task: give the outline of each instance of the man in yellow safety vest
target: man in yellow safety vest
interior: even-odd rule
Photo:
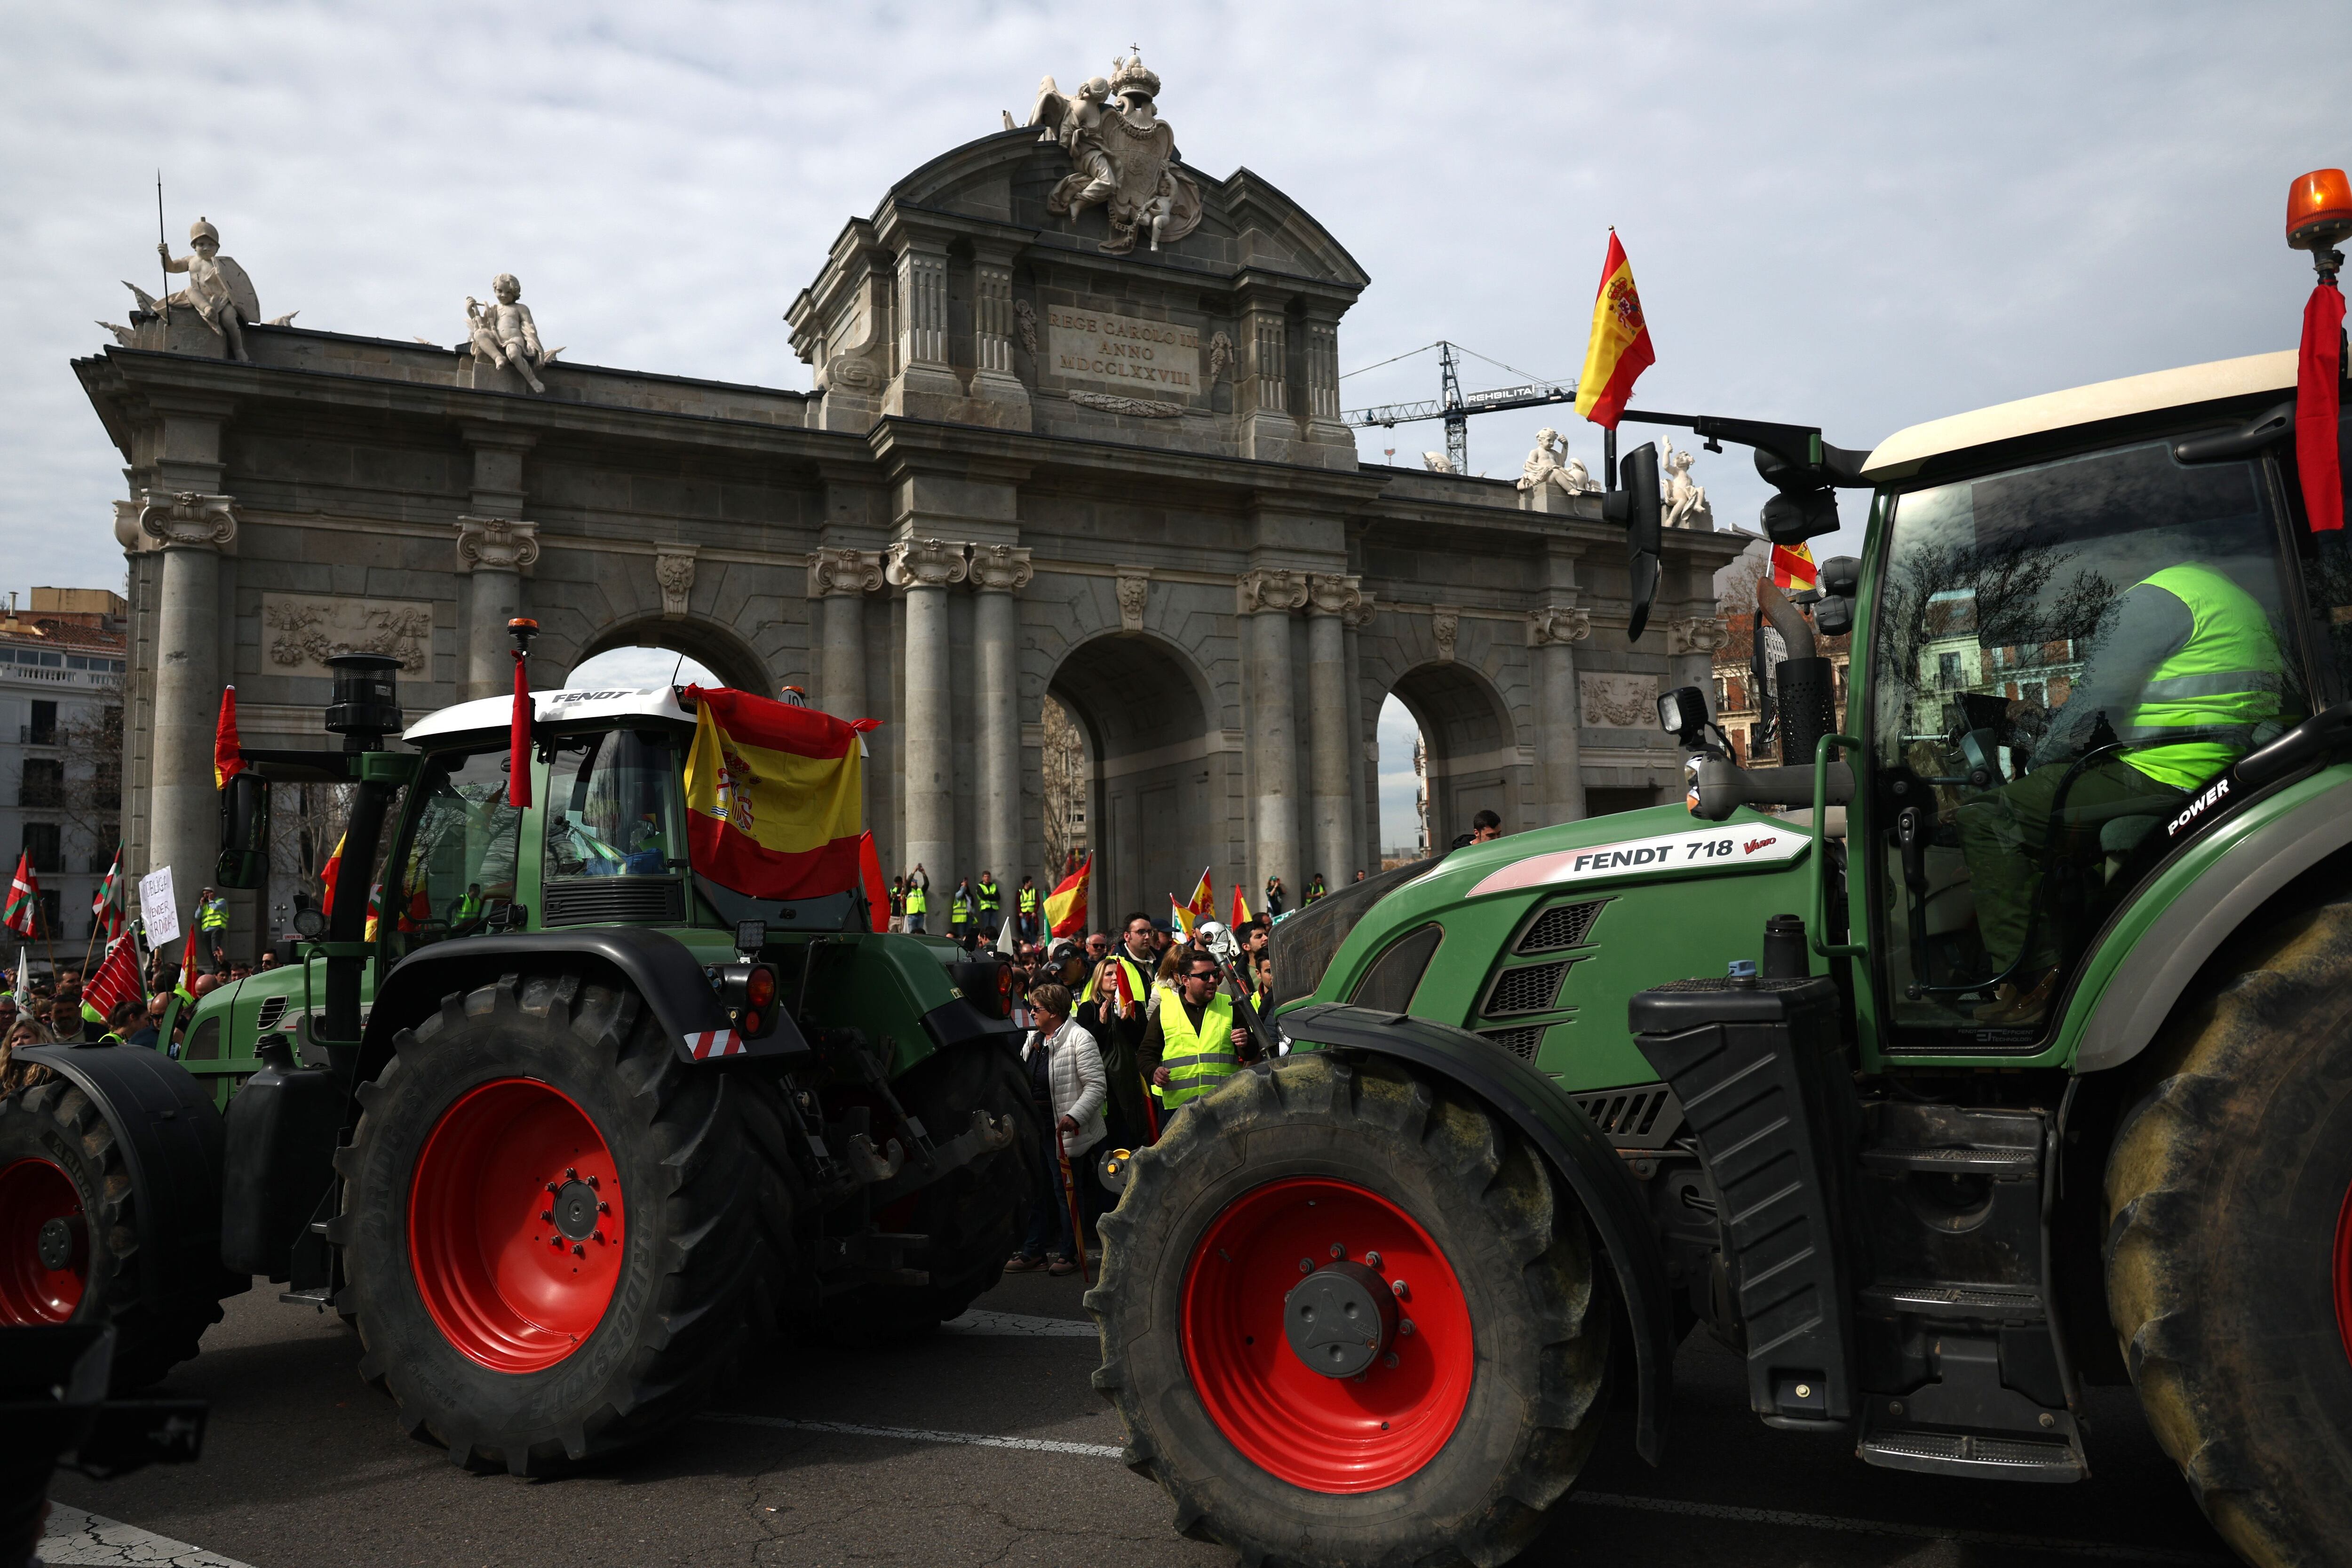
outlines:
[[[925,918],[927,913],[929,880],[925,868],[920,863],[907,879],[905,895],[906,931],[909,933],[921,934],[925,932]]]
[[[1017,893],[1017,939],[1024,942],[1037,942],[1043,940],[1040,924],[1041,897],[1033,877],[1024,875]]]
[[[1139,1054],[1142,1067],[1162,1105],[1172,1110],[1213,1089],[1242,1066],[1241,1047],[1248,1037],[1236,1026],[1233,1000],[1219,989],[1217,964],[1207,954],[1196,952],[1186,961],[1177,993],[1163,999],[1148,1023]]]
[[[2105,826],[2131,817],[2158,817],[2299,716],[2300,698],[2289,694],[2288,664],[2263,605],[2223,571],[2193,563],[2160,568],[2131,586],[2105,616],[2084,671],[2019,777],[1961,805],[1957,816],[1983,945],[1993,972],[2015,971],[1976,1017],[1997,1027],[2029,1025],[2044,1016],[2058,977],[2063,948],[2053,910],[2037,910],[2045,856],[2053,834],[2081,831],[2095,843]],[[2121,749],[2086,764],[2080,759],[2110,743]]]
[[[1000,925],[1001,890],[991,871],[983,870],[974,887],[978,910],[977,931],[982,941],[996,940]]]

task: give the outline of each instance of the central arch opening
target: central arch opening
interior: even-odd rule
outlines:
[[[1168,898],[1189,895],[1202,868],[1222,860],[1222,835],[1212,819],[1212,800],[1222,801],[1223,756],[1210,753],[1208,708],[1181,653],[1147,637],[1104,636],[1072,648],[1048,683],[1047,697],[1066,712],[1085,752],[1085,844],[1095,855],[1095,874],[1089,889],[1089,925],[1106,931],[1130,910],[1165,919]],[[1218,869],[1220,888],[1231,873]]]
[[[1507,831],[1520,828],[1513,785],[1519,771],[1517,742],[1496,694],[1481,677],[1458,663],[1440,663],[1419,666],[1400,678],[1384,705],[1381,721],[1383,859],[1396,847],[1417,841],[1391,832],[1391,821],[1418,829],[1429,853],[1442,853],[1456,837],[1470,831],[1473,818],[1481,809],[1496,811]],[[1403,806],[1403,780],[1391,781],[1391,773],[1405,769],[1419,773],[1412,785],[1420,804],[1418,823],[1391,812],[1391,795]],[[1392,737],[1401,742],[1409,730],[1419,741],[1419,766],[1415,768],[1409,751],[1401,767],[1391,761]],[[1391,709],[1402,709],[1404,723],[1393,721]]]

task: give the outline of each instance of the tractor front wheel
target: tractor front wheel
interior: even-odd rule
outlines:
[[[1318,1052],[1239,1075],[1174,1116],[1156,1145],[1137,1152],[1120,1207],[1103,1219],[1103,1279],[1086,1300],[1101,1325],[1104,1363],[1095,1379],[1126,1421],[1129,1467],[1158,1480],[1175,1500],[1180,1531],[1237,1549],[1244,1561],[1374,1568],[1501,1563],[1526,1546],[1577,1476],[1598,1435],[1612,1321],[1581,1215],[1533,1150],[1489,1110],[1389,1061],[1346,1062]]]
[[[362,1375],[393,1394],[404,1429],[441,1441],[456,1462],[538,1475],[632,1444],[693,1412],[733,1363],[753,1324],[772,1321],[783,1266],[774,1237],[790,1234],[788,1179],[743,1121],[754,1088],[724,1069],[688,1068],[635,994],[563,974],[530,974],[448,997],[436,1015],[395,1037],[394,1059],[361,1093],[364,1114],[337,1165],[346,1181],[343,1212],[331,1228],[350,1280],[338,1303],[363,1342]]]
[[[2250,1563],[2337,1564],[2352,1534],[2352,902],[2336,902],[2289,920],[2241,944],[2209,973],[2221,978],[2181,1009],[2148,1053],[2148,1091],[2125,1116],[2110,1156],[2106,1180],[2108,1290],[2113,1321],[2153,1431],[2183,1471],[2213,1524]]]

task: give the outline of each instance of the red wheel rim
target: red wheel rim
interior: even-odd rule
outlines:
[[[2336,1313],[2341,1337],[2347,1359],[2352,1359],[2352,1187],[2348,1187],[2339,1215],[2334,1250],[2334,1291]]]
[[[0,1167],[0,1325],[26,1327],[68,1321],[86,1291],[89,1272],[87,1222],[79,1194],[67,1171],[48,1160],[27,1157]],[[67,1229],[50,1234],[52,1254],[62,1245],[68,1255],[63,1267],[53,1267],[43,1256],[44,1232],[54,1221]]]
[[[1190,1260],[1182,1290],[1182,1342],[1194,1388],[1220,1430],[1250,1462],[1284,1481],[1319,1493],[1354,1493],[1391,1486],[1415,1474],[1446,1444],[1462,1417],[1475,1366],[1471,1316],[1459,1279],[1438,1246],[1404,1209],[1364,1187],[1327,1178],[1292,1178],[1263,1185],[1233,1201],[1209,1226]],[[1407,1284],[1397,1310],[1414,1329],[1391,1341],[1392,1367],[1383,1358],[1354,1380],[1328,1377],[1301,1363],[1284,1335],[1284,1298],[1311,1266],[1332,1260],[1335,1244],[1360,1263],[1377,1251],[1381,1276]]]
[[[624,1197],[613,1155],[593,1121],[567,1095],[539,1080],[507,1078],[468,1090],[440,1117],[418,1157],[410,1195],[409,1255],[420,1296],[445,1337],[457,1351],[493,1371],[520,1373],[540,1371],[565,1360],[592,1334],[610,1305],[623,1266]]]

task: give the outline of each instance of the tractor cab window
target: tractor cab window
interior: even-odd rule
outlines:
[[[563,738],[556,742],[549,772],[544,862],[546,920],[551,925],[602,920],[665,920],[684,918],[684,874],[687,865],[682,776],[685,734],[652,730],[616,730]]]
[[[402,952],[439,941],[505,927],[514,896],[522,811],[507,803],[508,750],[501,748],[432,758],[426,763],[419,786],[413,826],[404,856],[398,894],[393,905],[394,940]]]
[[[1874,902],[1897,1029],[1943,1033],[1897,1046],[1916,1050],[2028,1045],[2043,1032],[2081,950],[2151,864],[2161,825],[2204,784],[2309,711],[2280,564],[2280,524],[2261,469],[2249,462],[2181,466],[2160,441],[1908,492],[1897,499],[1873,625]]]

